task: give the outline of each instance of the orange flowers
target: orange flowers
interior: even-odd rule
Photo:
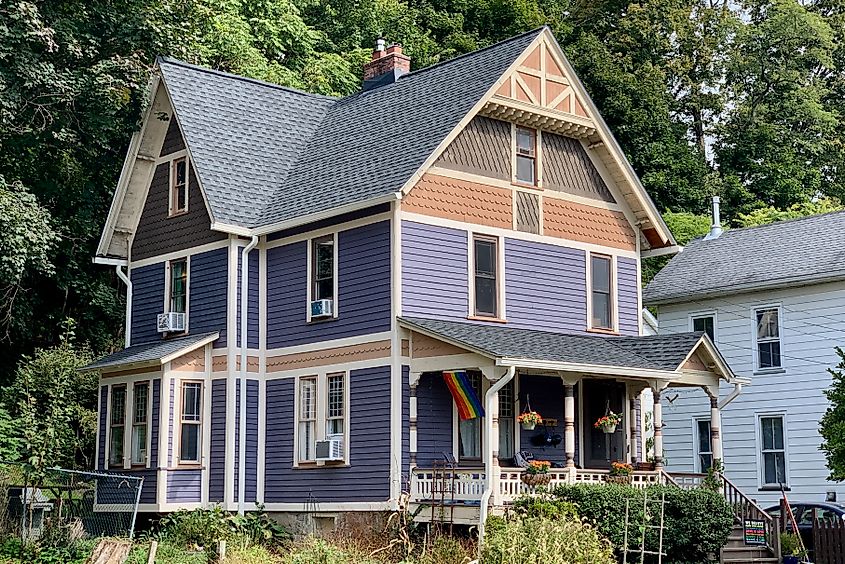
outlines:
[[[611,463],[611,468],[610,475],[621,476],[630,476],[633,472],[633,466],[627,463],[615,461]]]
[[[543,460],[531,460],[527,468],[527,472],[531,474],[546,474],[551,466],[551,462]]]

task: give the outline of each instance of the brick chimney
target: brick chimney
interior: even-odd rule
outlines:
[[[363,91],[394,83],[400,77],[410,71],[410,57],[402,53],[402,45],[394,44],[385,49],[385,39],[378,39],[370,61],[364,65],[364,74]]]

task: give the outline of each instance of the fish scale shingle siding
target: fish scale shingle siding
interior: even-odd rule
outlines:
[[[131,269],[130,276],[133,286],[131,317],[131,345],[151,342],[159,339],[160,335],[157,331],[157,315],[163,311],[164,303],[165,273],[164,262]]]
[[[333,467],[293,468],[295,379],[269,379],[266,386],[265,475],[265,503],[278,503],[315,504],[335,502],[372,502],[387,501],[390,491],[390,401],[391,367],[386,366],[349,371],[349,419],[350,447],[348,467]]]

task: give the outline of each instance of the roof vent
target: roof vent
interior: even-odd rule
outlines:
[[[364,65],[364,74],[363,91],[394,83],[400,77],[410,71],[410,57],[403,54],[401,45],[393,44],[385,49],[385,39],[378,39],[370,61]]]
[[[710,240],[718,238],[723,232],[721,225],[720,212],[720,200],[719,196],[713,196],[712,201],[712,222],[710,232],[705,236],[704,240]]]

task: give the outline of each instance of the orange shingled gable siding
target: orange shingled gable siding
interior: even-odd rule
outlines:
[[[599,208],[559,199],[543,198],[544,234],[571,240],[629,250],[636,250],[635,234],[624,215],[620,212]]]
[[[513,220],[512,201],[512,190],[451,178],[428,173],[412,188],[401,204],[404,211],[492,227],[511,229]]]

